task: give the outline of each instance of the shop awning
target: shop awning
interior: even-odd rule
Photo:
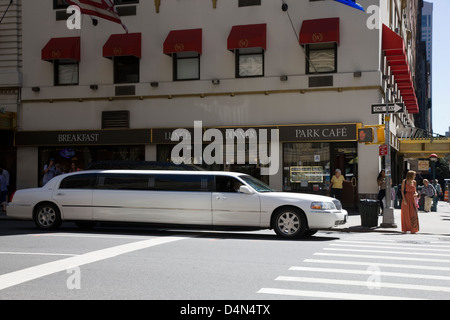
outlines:
[[[317,43],[326,43],[335,42],[338,44],[340,43],[339,18],[323,18],[325,19],[304,20],[302,24],[300,32],[299,41],[301,45]]]
[[[67,37],[63,38],[52,38],[45,46],[42,50],[41,54],[42,60],[49,61],[60,60],[64,59],[71,60],[80,61],[80,37]]]
[[[227,40],[227,49],[232,51],[237,49],[250,48],[261,48],[266,50],[266,42],[267,24],[253,24],[251,25],[243,25],[233,26]]]
[[[111,35],[103,47],[103,57],[111,59],[111,58],[119,56],[133,56],[141,59],[141,33],[128,33],[126,34],[115,34]]]
[[[164,42],[163,46],[163,50],[164,54],[171,55],[178,52],[197,52],[198,54],[202,54],[202,29],[190,29],[186,30],[174,30],[170,31],[167,37]]]
[[[409,67],[405,46],[402,37],[385,25],[383,23],[382,30],[382,49],[385,55],[387,63],[389,64],[391,71],[394,76],[394,80],[397,82],[397,86],[400,91],[400,94],[404,102],[409,113],[419,113],[418,104],[413,83],[412,80],[411,71]]]

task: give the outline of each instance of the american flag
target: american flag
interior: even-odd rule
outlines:
[[[114,6],[113,0],[65,0],[70,5],[75,5],[79,7],[82,14],[85,14],[102,18],[122,25],[127,34],[128,33],[128,29],[122,22]]]

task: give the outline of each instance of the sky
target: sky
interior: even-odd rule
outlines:
[[[432,124],[434,133],[438,133],[443,135],[450,130],[450,81],[449,77],[450,73],[450,60],[448,56],[450,49],[449,23],[448,22],[450,10],[450,0],[427,0],[425,1],[433,3],[433,36],[432,59],[432,109],[433,115]]]

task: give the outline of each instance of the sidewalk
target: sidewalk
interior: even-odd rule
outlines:
[[[419,211],[419,230],[418,234],[427,234],[450,235],[450,203],[441,201],[439,201],[437,207],[437,212],[430,212],[428,213]],[[370,228],[361,226],[361,218],[359,214],[349,216],[348,222],[344,225],[333,228],[333,230],[347,232],[389,232],[400,233],[402,232],[401,225],[401,209],[394,209],[394,220],[397,227],[395,228],[386,228],[376,227]],[[378,222],[379,226],[383,221],[383,217],[379,215]]]

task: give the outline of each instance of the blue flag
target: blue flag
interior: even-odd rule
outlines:
[[[365,12],[365,9],[359,4],[354,1],[356,0],[335,0],[333,1],[339,2],[346,5],[351,7],[362,11]]]

